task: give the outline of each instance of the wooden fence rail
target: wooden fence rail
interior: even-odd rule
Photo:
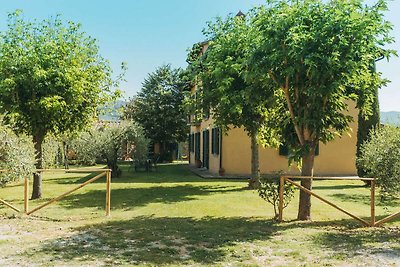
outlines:
[[[65,197],[79,189],[105,176],[106,178],[106,199],[105,208],[106,216],[110,216],[111,210],[111,169],[101,169],[89,168],[87,169],[39,169],[35,172],[55,172],[78,173],[90,173],[99,172],[101,173],[85,182],[66,192],[57,197],[52,199],[33,209],[29,212],[29,179],[25,177],[24,184],[24,214],[30,215],[35,212]],[[20,210],[4,200],[0,199],[0,203],[4,204],[12,209],[17,212],[21,212]],[[0,170],[0,172],[8,172],[8,170]]]
[[[329,205],[351,217],[366,226],[379,226],[396,218],[400,217],[400,212],[393,214],[382,219],[376,222],[375,219],[375,209],[376,205],[375,201],[376,181],[374,178],[345,177],[325,177],[303,176],[280,176],[279,199],[279,221],[283,222],[283,211],[284,185],[286,181],[297,187],[308,194],[315,197]],[[369,181],[371,182],[370,195],[370,220],[369,222],[359,217],[329,201],[312,191],[291,180],[292,179],[312,179],[335,180],[354,180]]]

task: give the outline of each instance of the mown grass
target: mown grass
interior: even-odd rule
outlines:
[[[75,193],[29,217],[15,213],[0,205],[0,250],[0,265],[87,266],[137,265],[150,266],[180,266],[184,265],[205,266],[339,266],[360,265],[370,266],[400,264],[400,220],[392,222],[381,228],[374,229],[362,227],[344,214],[314,199],[312,208],[313,222],[296,222],[297,196],[285,211],[284,217],[287,222],[278,224],[272,221],[273,209],[259,197],[255,191],[248,190],[246,181],[236,180],[206,180],[193,175],[184,164],[161,165],[157,172],[128,172],[128,166],[124,166],[123,177],[112,180],[111,217],[105,217],[105,181],[102,179],[81,189]],[[366,219],[369,217],[369,190],[359,181],[316,181],[314,185],[314,191]],[[89,179],[94,175],[70,174],[45,174],[43,188],[44,199],[29,202],[31,209]],[[15,184],[0,189],[0,197],[22,208],[23,186]],[[400,209],[399,203],[393,202],[386,206],[378,205],[377,210],[378,218]]]

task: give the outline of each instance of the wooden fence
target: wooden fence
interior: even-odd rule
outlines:
[[[52,199],[29,211],[29,179],[25,177],[24,184],[24,214],[30,215],[35,212],[42,209],[51,204],[58,201],[79,189],[105,176],[106,178],[106,199],[105,208],[106,216],[110,216],[111,206],[111,169],[41,169],[36,171],[41,173],[48,172],[56,172],[79,173],[99,173],[99,174],[85,182],[68,191],[64,193],[59,196]],[[0,203],[5,205],[17,212],[22,212],[17,208],[4,200],[0,199]],[[0,170],[0,173],[9,171],[7,170]]]
[[[376,182],[374,178],[345,177],[324,177],[302,176],[280,176],[279,201],[279,221],[283,222],[284,192],[284,183],[288,182],[308,194],[315,197],[325,203],[342,212],[356,220],[362,224],[362,225],[374,227],[375,226],[379,226],[385,223],[400,217],[400,212],[390,215],[378,221],[375,221],[375,209],[376,205],[375,200],[376,186]],[[325,180],[348,180],[369,181],[371,182],[370,195],[370,220],[368,221],[361,218],[348,211],[347,211],[330,201],[324,198],[308,189],[293,181],[292,179],[312,179],[314,180],[318,179]]]

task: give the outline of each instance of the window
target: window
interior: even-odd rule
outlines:
[[[195,134],[190,134],[189,139],[189,151],[191,152],[195,152]]]
[[[212,131],[212,154],[219,155],[220,151],[220,132],[219,128],[213,128]]]
[[[200,160],[200,140],[201,138],[200,133],[195,133],[195,143],[194,141],[195,147],[195,160]]]

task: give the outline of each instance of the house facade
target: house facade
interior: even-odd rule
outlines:
[[[193,114],[190,119],[189,156],[189,161],[190,165],[207,169],[214,174],[218,174],[219,170],[223,169],[226,176],[233,175],[250,175],[251,171],[251,147],[250,138],[243,128],[231,128],[228,132],[223,134],[215,124],[211,114],[198,119]],[[354,104],[350,103],[348,113],[355,119],[350,125],[350,132],[326,144],[320,143],[316,155],[314,165],[314,175],[319,176],[350,176],[357,175],[356,162],[356,150],[358,122],[358,111]],[[259,146],[259,166],[261,174],[273,173],[281,171],[288,174],[299,175],[300,171],[298,167],[294,165],[288,166],[288,159],[284,149],[266,148]],[[193,86],[191,94],[195,97],[197,86]],[[203,47],[203,53],[207,48],[207,43]]]
[[[214,123],[212,116],[190,126],[189,155],[189,161],[192,166],[200,167],[208,169],[212,174],[218,174],[220,169],[224,168],[226,176],[233,175],[250,175],[251,171],[251,147],[250,138],[242,128],[232,128],[228,132],[223,134]],[[349,134],[345,134],[340,138],[338,137],[333,141],[326,144],[320,143],[318,151],[315,158],[314,169],[314,175],[319,176],[350,176],[357,175],[356,162],[357,124],[358,112],[355,106],[349,113],[356,119],[350,126],[351,130]],[[288,159],[286,154],[282,149],[272,148],[265,148],[259,145],[259,154],[260,172],[263,174],[281,171],[285,173],[300,175],[300,171],[297,166],[288,166]]]

